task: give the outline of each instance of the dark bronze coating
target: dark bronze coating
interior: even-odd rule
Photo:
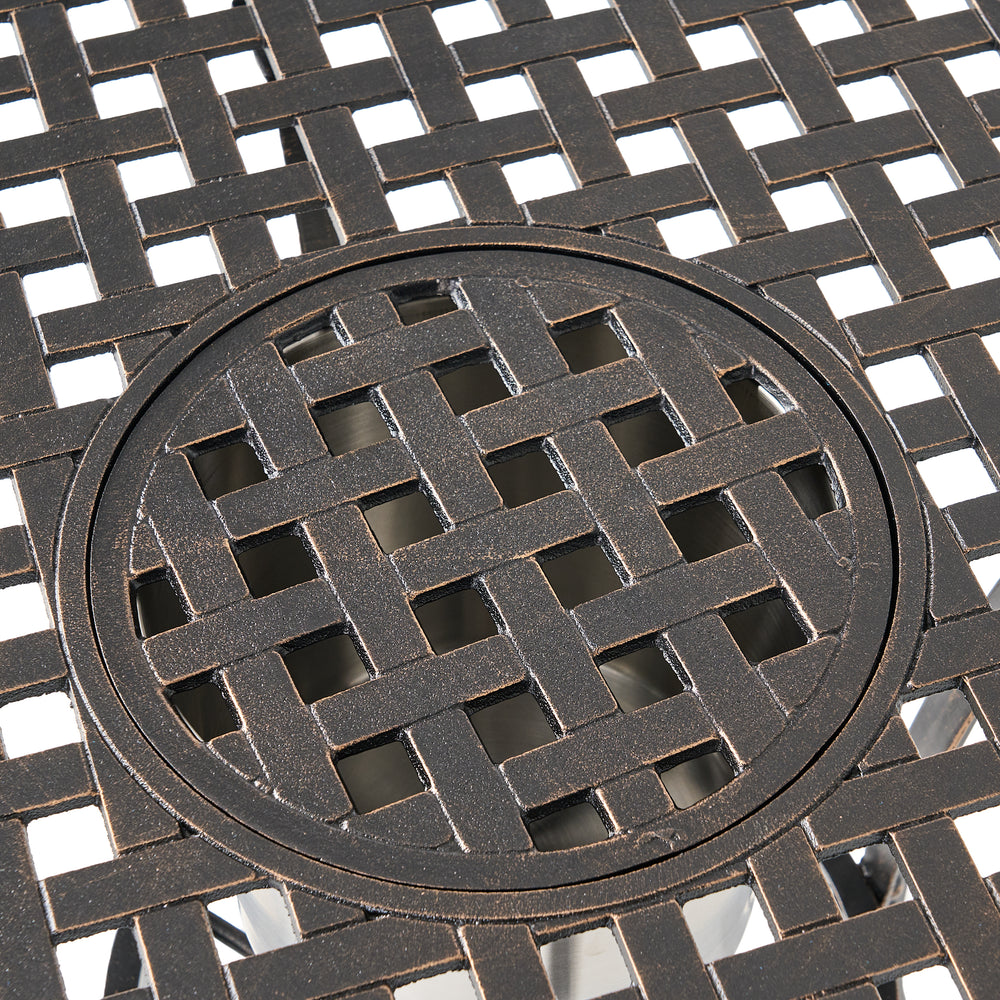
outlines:
[[[860,0],[825,6],[798,0],[613,0],[605,7],[530,0],[248,0],[223,11],[198,0],[122,0],[118,33],[84,37],[100,3],[15,0],[0,10],[0,296],[0,496],[17,500],[0,544],[0,996],[17,1000],[76,997],[68,955],[114,931],[103,994],[129,1000],[593,1000],[905,999],[904,976],[939,965],[965,1000],[995,1000],[1000,974],[1000,877],[971,856],[956,819],[1000,804],[1000,594],[982,590],[969,563],[1000,553],[1000,492],[936,506],[914,464],[967,449],[1000,484],[999,371],[983,337],[1000,329],[999,277],[958,274],[940,248],[974,238],[996,241],[1000,81],[987,68],[1000,47],[997,5]],[[32,823],[97,805],[114,857],[47,875]],[[83,741],[19,755],[2,712],[44,695],[70,696]],[[64,406],[54,365],[110,353],[122,374],[124,395]],[[864,369],[916,355],[941,393],[884,411]],[[879,308],[827,305],[827,279],[870,265],[886,294]],[[166,284],[158,262],[188,236],[208,239],[218,272]],[[672,257],[676,220],[710,209],[715,242],[689,262]],[[781,199],[819,181],[838,209],[818,223],[791,220]],[[517,199],[513,167],[558,154],[557,189]],[[157,193],[132,191],[146,158],[168,154],[182,176]],[[11,594],[34,586],[52,621],[22,635]],[[87,268],[95,299],[52,310],[69,264]],[[407,134],[368,134],[363,119],[403,102]],[[738,951],[752,903],[764,913],[774,942]],[[293,216],[301,253],[279,258],[267,223]],[[18,225],[39,181],[55,183],[65,197]],[[737,33],[744,58],[718,65],[708,31]],[[515,106],[484,114],[478,84],[514,87]],[[929,156],[938,179],[909,195],[900,178]],[[262,169],[247,150],[269,132],[285,162]],[[405,204],[428,211],[427,230],[400,236]],[[110,84],[147,99],[144,110],[109,105]],[[844,87],[868,83],[891,98],[857,102]],[[816,24],[839,11],[838,27],[818,41]],[[975,721],[986,739],[962,745]]]

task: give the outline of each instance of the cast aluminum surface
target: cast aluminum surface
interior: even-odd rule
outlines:
[[[964,286],[937,251],[1000,224],[1000,89],[962,93],[950,61],[998,50],[1000,7],[990,1],[919,20],[902,0],[855,0],[858,33],[811,44],[802,27],[809,5],[708,0],[626,0],[558,18],[542,0],[495,0],[495,29],[446,44],[437,25],[463,5],[323,0],[260,0],[194,18],[179,0],[129,0],[133,29],[77,42],[63,3],[1,3],[19,51],[0,60],[0,111],[30,99],[42,115],[34,134],[0,139],[3,189],[57,178],[72,215],[0,229],[0,469],[11,477],[24,522],[0,529],[0,588],[39,584],[58,625],[0,641],[0,694],[5,706],[54,692],[72,692],[86,739],[0,762],[0,964],[5,998],[63,997],[61,948],[116,930],[108,995],[157,998],[411,998],[446,990],[485,997],[799,998],[893,996],[898,978],[939,964],[967,999],[996,996],[1000,931],[995,873],[978,871],[955,820],[1000,802],[1000,675],[993,670],[1000,624],[969,563],[1000,551],[1000,496],[995,489],[938,508],[913,463],[965,450],[998,482],[1000,374],[982,337],[1000,324],[998,277]],[[97,804],[114,846],[112,860],[35,879],[31,823]],[[310,700],[295,685],[288,654],[347,629],[371,680]],[[554,739],[503,762],[490,754],[475,716],[517,693],[535,698]],[[427,599],[470,584],[497,634],[446,653],[420,621]],[[639,708],[617,704],[599,668],[651,642],[682,688]],[[619,585],[575,608],[561,606],[544,568],[584,540],[602,545]],[[54,364],[113,351],[129,385],[121,401],[56,406]],[[368,513],[420,483],[446,530],[406,546],[378,545]],[[863,369],[916,354],[928,361],[942,393],[882,414]],[[501,506],[490,469],[530,447],[542,448],[565,487],[522,506]],[[747,900],[750,887],[776,940],[747,954],[694,916],[701,900]],[[698,500],[719,502],[743,539],[702,559],[683,552],[669,520]],[[261,595],[242,556],[279,536],[303,545],[315,579]],[[402,744],[418,787],[367,801],[346,760]],[[777,599],[806,642],[784,650],[741,647],[729,616]],[[706,749],[725,758],[735,777],[683,809],[660,773]],[[117,167],[167,151],[179,155],[194,184],[129,202]],[[241,441],[259,458],[259,480],[218,496],[198,475],[198,457]],[[458,416],[441,383],[465,361],[492,363],[508,395]],[[615,439],[615,426],[655,409],[674,425],[680,447],[632,464]],[[157,251],[192,235],[210,238],[221,273],[157,285]],[[570,189],[518,205],[503,167],[557,152]],[[833,185],[844,217],[797,229],[778,210],[783,191],[820,180]],[[367,399],[391,436],[341,455],[321,419]],[[142,586],[168,579],[178,588],[186,625],[145,635],[129,604]],[[906,203],[882,168],[933,153],[946,165],[954,188]],[[863,312],[828,305],[829,279],[868,264],[878,269],[892,303]],[[512,75],[527,80],[536,108],[479,121],[466,86]],[[422,134],[365,148],[352,113],[410,100]],[[670,220],[713,208],[732,245],[676,262]],[[174,708],[206,680],[232,708],[233,726],[202,743]],[[568,805],[592,809],[608,838],[553,850],[533,825]],[[97,86],[151,72],[163,106],[101,118]],[[45,273],[75,263],[89,269],[96,300],[49,312],[36,290]],[[624,140],[673,126],[689,162],[630,172]],[[378,23],[386,55],[332,68],[321,35]],[[623,354],[577,372],[559,342],[584,323],[608,328]],[[702,70],[694,35],[736,26],[753,42],[749,58]],[[218,95],[209,63],[243,51],[258,54],[266,82]],[[430,232],[395,237],[405,200],[447,191],[451,201]],[[899,105],[870,120],[837,89],[872,78],[897,87]],[[756,146],[738,113],[779,103],[798,134]],[[247,173],[238,139],[280,129],[287,164]],[[641,77],[618,90],[588,85],[594,58],[629,53]],[[830,479],[832,499],[818,512],[786,479],[810,463]],[[302,234],[302,262],[279,259],[266,220],[295,215]],[[780,411],[748,415],[725,388],[752,379]],[[206,908],[244,893],[246,937]],[[906,727],[901,704],[931,694],[945,707]],[[413,323],[402,305],[429,295],[455,307]],[[328,325],[333,352],[294,351]],[[960,747],[972,709],[987,739]],[[214,938],[248,955],[223,964]],[[419,668],[446,672],[429,693]]]

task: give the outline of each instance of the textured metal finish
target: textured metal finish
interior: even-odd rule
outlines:
[[[937,507],[913,464],[970,448],[997,485],[999,372],[982,337],[1000,326],[995,272],[967,286],[934,250],[973,237],[995,238],[1000,81],[960,89],[952,59],[996,52],[1000,15],[992,2],[919,20],[902,0],[856,0],[856,32],[811,44],[805,4],[630,0],[557,18],[543,0],[498,0],[450,45],[438,29],[464,5],[264,0],[194,17],[180,0],[128,0],[134,29],[76,42],[82,3],[0,3],[17,53],[0,58],[0,115],[33,101],[40,117],[20,138],[0,134],[0,190],[58,179],[72,214],[0,228],[0,473],[12,480],[21,522],[0,528],[0,602],[36,583],[55,625],[26,633],[8,619],[0,643],[1,707],[64,691],[79,709],[84,741],[19,756],[0,721],[0,967],[5,998],[64,997],[68,945],[116,931],[105,994],[142,998],[512,997],[868,998],[896,996],[899,978],[940,964],[966,999],[990,1000],[998,982],[997,874],[978,870],[955,820],[1000,803],[998,620],[969,563],[1000,551],[997,490]],[[95,804],[109,830],[112,860],[45,874],[30,824]],[[54,364],[112,352],[129,386],[120,400],[57,405]],[[884,414],[863,369],[917,354],[942,391]],[[130,201],[117,167],[169,151],[194,183]],[[157,253],[190,236],[209,237],[220,271],[162,285]],[[867,264],[878,268],[888,304],[865,311],[827,304],[833,277]],[[567,171],[554,193],[518,204],[507,167],[556,153]],[[107,117],[99,85],[152,73],[160,106]],[[362,111],[411,101],[418,133],[365,147]],[[322,35],[377,24],[381,56],[331,67]],[[531,108],[479,120],[471,85],[521,79]],[[95,299],[48,311],[45,271],[86,264]],[[822,180],[839,210],[810,226],[789,221],[782,192]],[[710,208],[718,233],[692,264],[674,259],[677,219]],[[911,201],[893,170],[933,153],[952,180]],[[255,53],[257,84],[216,94],[216,58]],[[707,68],[701,33],[741,30],[745,59]],[[245,139],[278,129],[285,165],[247,172]],[[846,87],[869,80],[896,90],[886,113],[868,119]],[[304,259],[279,259],[266,220],[294,215]],[[775,941],[741,954],[737,942],[756,899]],[[751,131],[759,111],[788,116],[782,137]],[[431,231],[395,236],[415,198]],[[903,703],[929,695],[914,723],[901,721]],[[643,169],[628,142],[659,150]],[[986,739],[963,747],[974,714]],[[605,56],[620,78],[594,83]]]

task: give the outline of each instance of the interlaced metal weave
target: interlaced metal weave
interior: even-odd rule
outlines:
[[[987,740],[962,747],[967,712],[918,749],[892,698],[811,810],[776,832],[747,823],[726,861],[665,888],[652,880],[626,902],[583,899],[519,916],[515,902],[453,913],[428,888],[425,908],[325,888],[210,836],[120,762],[79,700],[85,741],[0,761],[0,995],[13,998],[65,997],[56,947],[112,929],[119,935],[106,993],[130,1000],[388,998],[431,976],[461,973],[483,998],[770,1000],[893,997],[900,976],[942,964],[968,1000],[991,1000],[1000,980],[999,875],[978,872],[954,819],[1000,803],[1000,620],[968,563],[1000,552],[1000,492],[937,507],[914,470],[922,515],[896,549],[882,523],[888,503],[822,378],[810,375],[802,404],[790,352],[729,354],[696,338],[652,375],[657,325],[627,293],[567,307],[574,292],[469,265],[434,274],[402,274],[324,308],[335,338],[282,316],[241,357],[217,366],[131,471],[143,502],[115,512],[127,551],[93,556],[127,582],[113,613],[153,715],[234,783],[382,848],[432,853],[427,880],[386,875],[412,886],[449,886],[449,855],[538,858],[537,888],[623,873],[625,863],[553,862],[544,822],[563,809],[592,808],[610,838],[672,850],[701,815],[671,800],[668,767],[725,749],[719,802],[823,678],[867,558],[892,567],[898,550],[927,552],[926,594],[910,610],[919,641],[900,694],[905,700],[948,692],[969,705]],[[398,194],[444,180],[456,210],[433,241],[474,259],[477,227],[559,228],[566,249],[580,231],[610,238],[625,258],[667,249],[659,222],[714,208],[733,245],[702,254],[689,269],[797,316],[854,385],[871,364],[921,354],[943,393],[889,412],[895,458],[915,462],[972,447],[995,485],[1000,481],[1000,373],[982,337],[1000,326],[1000,277],[951,288],[932,250],[1000,225],[1000,88],[964,95],[945,61],[1000,48],[1000,4],[990,0],[919,21],[904,0],[853,0],[861,32],[812,46],[795,16],[806,5],[707,0],[627,0],[557,19],[543,0],[493,0],[498,30],[445,45],[433,14],[456,5],[323,0],[256,0],[195,18],[180,0],[128,0],[135,30],[76,42],[63,3],[0,3],[21,51],[0,60],[0,107],[31,98],[43,118],[37,134],[0,139],[0,186],[59,178],[73,215],[0,229],[0,473],[12,478],[25,523],[0,529],[0,587],[38,581],[55,616],[70,600],[56,555],[63,500],[110,402],[57,406],[48,370],[56,363],[113,351],[129,384],[157,365],[198,318],[253,300],[258,281],[278,290],[295,265],[278,257],[267,220],[296,216],[306,263],[353,252],[376,261],[401,219]],[[25,829],[34,819],[99,804],[115,850],[114,860],[36,880]],[[774,930],[774,943],[705,963],[682,909],[689,901],[748,884]],[[0,642],[0,702],[74,689],[66,657],[84,623],[63,618],[59,626]],[[557,983],[548,960],[553,944],[610,928],[629,981],[611,995]],[[294,941],[265,951],[208,912],[210,902],[264,888],[280,891]],[[528,694],[552,733],[523,754],[492,753],[483,712]],[[602,667],[651,646],[673,679],[663,698],[628,711]],[[837,319],[816,280],[870,264],[879,270],[893,303]],[[158,248],[195,235],[212,239],[221,272],[160,286],[149,263]],[[180,154],[193,185],[129,202],[118,166],[166,151]],[[834,185],[844,218],[790,231],[771,195],[817,180]],[[741,539],[702,560],[685,552],[679,515],[697,503],[719,502]],[[607,593],[561,605],[552,564],[597,544],[611,572]],[[882,167],[934,152],[946,162],[956,189],[904,204]],[[29,304],[33,277],[82,262],[95,282],[96,300],[51,312]],[[558,152],[574,188],[518,205],[502,167]],[[529,82],[538,109],[479,121],[466,86],[518,74]],[[616,140],[674,126],[690,162],[632,174]],[[629,462],[615,428],[656,411],[688,436],[671,452]],[[528,507],[505,504],[498,466],[540,453],[560,481]],[[411,100],[422,134],[366,148],[351,113]],[[312,644],[347,641],[362,673],[318,692],[296,668]],[[771,601],[802,634],[783,649],[742,647],[735,615]],[[321,35],[366,23],[381,26],[390,55],[332,69]],[[736,24],[748,33],[759,57],[702,70],[686,36]],[[728,113],[782,101],[801,134],[747,149]],[[95,86],[152,72],[163,107],[101,118]],[[398,545],[379,538],[378,507],[414,497],[433,496],[429,533]],[[879,76],[897,83],[908,108],[856,122],[837,87]],[[349,762],[398,743],[405,730],[401,786],[368,799]],[[482,643],[449,650],[428,609],[447,598],[485,612]],[[593,95],[579,62],[614,52],[633,52],[648,82]],[[458,414],[446,377],[490,358],[504,376],[497,397]],[[293,588],[271,593],[252,570],[255,549],[289,542],[301,555]],[[561,339],[595,324],[609,329],[621,355],[581,373]],[[219,96],[208,62],[238,52],[254,52],[268,81]],[[376,435],[361,452],[336,444],[338,413],[377,403]],[[247,173],[237,139],[280,129],[286,164]],[[661,406],[671,373],[696,359],[703,379],[689,414]],[[211,485],[212,454],[250,442],[238,492]],[[143,592],[169,580],[182,594],[167,629],[143,617]],[[811,466],[828,478],[828,508],[807,510],[787,477]],[[732,385],[747,378],[774,392],[780,412],[748,418]],[[861,617],[862,640],[882,642],[890,627],[874,602]],[[702,459],[709,448],[750,455],[738,476]],[[415,322],[403,305],[424,296],[440,314]],[[710,609],[649,620],[651,603]],[[248,957],[224,965],[214,939],[225,937]],[[674,742],[634,748],[661,724]],[[506,887],[501,864],[473,893]],[[847,852],[866,848],[866,862],[843,873]],[[715,673],[689,650],[713,649]]]

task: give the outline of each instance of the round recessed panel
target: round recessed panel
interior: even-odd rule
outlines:
[[[899,553],[900,524],[917,517],[912,487],[881,419],[846,367],[793,321],[742,290],[664,256],[591,237],[516,233],[385,240],[377,257],[332,255],[261,285],[205,317],[158,355],[119,402],[86,457],[74,489],[59,565],[62,579],[86,576],[86,587],[64,587],[63,620],[77,681],[107,740],[150,791],[186,823],[267,871],[377,906],[391,883],[395,908],[529,913],[546,910],[545,896],[574,907],[693,877],[795,821],[845,774],[876,733],[903,679],[919,621],[924,553]]]

